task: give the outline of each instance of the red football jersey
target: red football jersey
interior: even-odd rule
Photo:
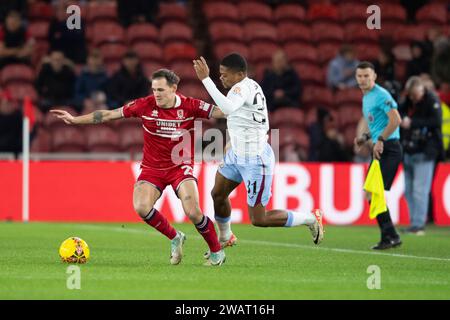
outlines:
[[[175,107],[167,109],[161,108],[157,106],[154,96],[152,95],[134,100],[123,106],[122,111],[124,117],[134,117],[141,118],[142,122],[144,138],[144,143],[142,167],[162,169],[170,168],[182,164],[186,164],[193,165],[194,149],[194,121],[198,118],[210,118],[213,109],[213,105],[197,99],[177,94],[176,99]],[[187,142],[191,143],[189,148],[183,148],[178,146],[172,160],[172,152],[176,146],[181,143],[185,146]],[[190,137],[183,136],[181,135],[189,133]]]

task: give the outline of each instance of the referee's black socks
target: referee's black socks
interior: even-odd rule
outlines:
[[[399,237],[394,226],[390,216],[389,209],[387,211],[380,214],[376,217],[377,219],[378,224],[381,230],[381,239],[382,241],[386,241],[389,239],[398,239]]]

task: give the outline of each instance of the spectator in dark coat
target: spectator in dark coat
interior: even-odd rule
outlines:
[[[0,152],[12,152],[16,154],[16,155],[22,151],[22,114],[19,108],[18,108],[13,104],[12,99],[10,92],[0,89]]]
[[[48,35],[49,46],[51,51],[56,50],[64,52],[65,57],[71,60],[77,64],[85,63],[87,54],[85,34],[84,21],[81,21],[81,29],[68,29],[66,23],[67,17],[66,9],[67,7],[63,1],[57,4],[55,17],[51,21],[49,26]]]
[[[424,73],[430,74],[431,64],[430,57],[427,57],[426,53],[426,49],[423,43],[419,41],[415,41],[411,43],[411,48],[412,58],[407,64],[406,73],[406,77],[409,78],[415,75],[420,75]]]
[[[63,52],[57,51],[53,51],[50,55],[47,62],[43,64],[36,80],[36,88],[41,98],[40,105],[41,110],[44,112],[48,111],[51,107],[61,105],[73,105],[74,91],[76,76],[70,63],[64,56]]]
[[[130,51],[126,53],[123,59],[121,68],[111,77],[108,89],[108,94],[113,108],[119,107],[134,99],[148,95],[150,90],[150,83],[144,73],[138,57],[135,52]]]
[[[26,17],[27,16],[28,8],[28,3],[27,5],[28,0],[1,0],[0,11],[0,21],[2,24],[5,20],[8,13],[12,11],[16,11],[19,12],[22,17]]]
[[[386,81],[395,81],[395,57],[389,49],[383,49],[379,52],[377,60],[373,62],[377,76],[376,82],[382,85]]]
[[[17,63],[30,63],[31,55],[33,51],[34,40],[31,36],[26,28],[23,24],[22,18],[19,13],[15,11],[11,11],[6,18],[4,25],[0,28],[0,68],[8,64]]]
[[[284,52],[280,50],[273,55],[272,62],[272,68],[267,70],[264,75],[261,85],[267,100],[267,106],[269,111],[273,111],[280,107],[287,106],[298,107],[301,94],[301,82],[300,78],[294,69],[289,64],[286,56]]]
[[[95,92],[106,92],[106,88],[108,79],[107,74],[104,68],[103,63],[103,59],[99,50],[95,49],[89,55],[87,59],[87,64],[76,81],[75,92],[77,109],[83,110],[87,102],[86,100],[91,98],[91,94]]]
[[[120,22],[124,27],[128,27],[130,24],[137,23],[147,22],[154,23],[158,14],[159,2],[158,0],[117,0],[117,5],[118,15]]]
[[[349,154],[345,151],[344,144],[344,138],[338,131],[336,121],[332,114],[327,109],[321,108],[317,108],[317,122],[311,125],[309,129],[310,141],[310,145],[309,160],[312,161],[331,162],[350,161]]]

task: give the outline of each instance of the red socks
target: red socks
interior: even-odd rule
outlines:
[[[207,216],[203,216],[202,220],[197,224],[195,224],[195,226],[200,234],[201,234],[207,243],[211,252],[217,252],[221,250],[221,246],[219,242],[215,228],[213,223]]]
[[[157,210],[154,207],[144,219],[147,224],[153,227],[163,234],[171,240],[177,235],[177,231],[169,222],[164,215],[163,215]],[[207,216],[203,216],[202,220],[197,224],[195,226],[199,233],[200,233],[207,243],[211,252],[217,252],[221,250],[221,246],[219,242],[215,228],[213,223]]]
[[[158,211],[154,207],[144,219],[145,222],[149,225],[153,227],[163,234],[171,240],[177,235],[176,229],[171,225],[164,215],[163,215]]]

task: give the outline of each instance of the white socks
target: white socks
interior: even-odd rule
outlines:
[[[230,238],[232,233],[231,230],[231,219],[217,219],[216,217],[216,221],[219,231],[219,241],[226,241]]]
[[[316,221],[316,217],[310,212],[303,212],[287,211],[288,213],[288,218],[285,227],[292,227],[300,225],[313,225]]]

